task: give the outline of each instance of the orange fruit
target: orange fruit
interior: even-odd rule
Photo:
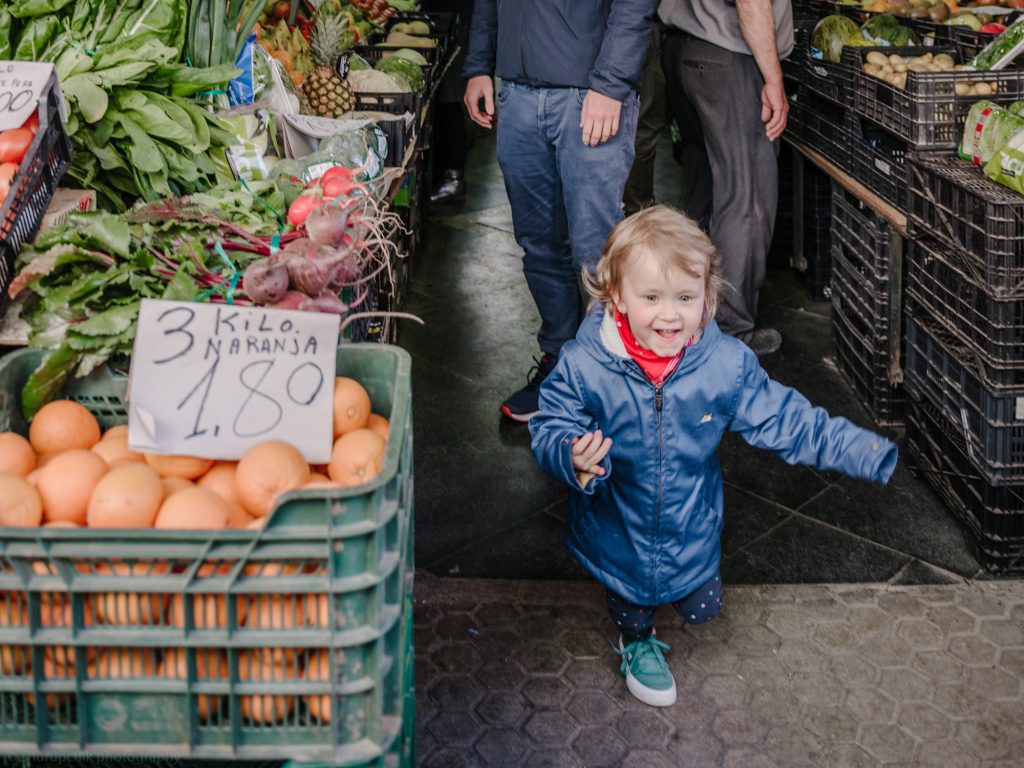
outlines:
[[[214,492],[227,502],[231,510],[228,521],[228,528],[244,528],[253,518],[242,506],[235,489],[235,478],[238,462],[230,461],[217,461],[205,474],[195,482],[198,486]]]
[[[226,680],[229,675],[227,660],[223,652],[218,649],[195,649],[196,680]],[[185,650],[180,648],[171,648],[166,653],[157,671],[157,676],[162,679],[185,679],[187,675],[187,656]],[[198,714],[201,720],[206,720],[212,712],[216,711],[220,706],[221,696],[215,695],[197,695]]]
[[[343,435],[335,441],[331,461],[328,468],[331,480],[343,486],[354,486],[370,481],[380,472],[386,448],[385,439],[372,430],[364,428],[354,430]]]
[[[154,453],[144,453],[144,461],[162,477],[179,477],[191,480],[201,477],[213,464],[213,460],[191,456],[158,454]]]
[[[118,648],[112,647],[99,649],[94,659],[89,661],[87,666],[89,677],[110,678],[129,678],[152,677],[158,667],[156,648]]]
[[[195,486],[175,492],[164,501],[154,522],[153,528],[183,530],[218,530],[226,527],[230,511],[228,503],[212,491]]]
[[[168,600],[166,595],[127,591],[99,593],[94,597],[97,617],[102,623],[112,625],[162,625]],[[129,567],[128,563],[98,564],[95,569],[96,574],[117,574],[128,589],[138,589],[138,580],[131,577],[166,574],[167,566],[162,563],[153,564],[144,562],[138,562]]]
[[[108,427],[101,436],[101,441],[104,440],[123,437],[127,439],[129,432],[129,426],[126,424],[121,424]]]
[[[34,417],[29,428],[29,440],[36,454],[56,453],[75,448],[90,449],[100,438],[100,429],[98,421],[87,409],[80,404],[69,400],[55,400],[43,406]]]
[[[110,435],[109,431],[90,449],[105,460],[109,466],[125,459],[140,462],[144,460],[142,455],[129,449],[127,432]]]
[[[271,440],[259,444],[248,450],[238,464],[235,476],[235,491],[240,502],[247,512],[254,517],[263,517],[270,512],[278,495],[286,491],[303,486],[309,479],[310,469],[301,453],[291,444],[278,440]]]
[[[49,522],[72,522],[80,525],[85,523],[89,501],[96,486],[108,470],[106,462],[97,454],[85,449],[72,449],[57,455],[42,468],[36,478],[35,484],[43,505],[44,521]]]
[[[333,403],[333,419],[334,423],[333,436],[336,438],[353,430],[366,427],[371,413],[371,401],[366,389],[356,380],[345,377],[336,377],[334,382]]]
[[[182,490],[195,487],[195,484],[191,481],[183,478],[175,477],[164,477],[160,479],[163,488],[165,500],[175,493]]]
[[[296,651],[279,648],[256,648],[241,652],[239,659],[239,679],[244,681],[265,682],[270,683],[276,681],[295,680],[297,668]],[[287,717],[294,707],[296,697],[292,695],[266,695],[244,696],[239,699],[242,716],[246,721],[266,724],[279,721]]]
[[[316,650],[311,655],[302,674],[303,679],[311,681],[328,681],[332,679],[332,653],[325,650]],[[323,723],[330,723],[332,718],[331,695],[304,696],[303,699],[312,717]],[[344,652],[338,649],[337,654],[343,657]]]
[[[39,525],[42,520],[42,502],[38,491],[27,479],[17,474],[0,474],[0,527],[34,527]]]
[[[388,440],[390,424],[389,420],[381,415],[375,413],[371,413],[366,426],[377,433],[386,440]]]
[[[0,474],[16,474],[25,477],[36,468],[37,462],[35,453],[27,439],[15,432],[2,432],[0,436]]]
[[[103,528],[146,528],[152,526],[164,497],[164,489],[159,476],[146,463],[130,462],[109,470],[97,484],[89,501],[87,513],[87,523],[90,527]]]
[[[225,595],[194,592],[192,596],[193,609],[192,620],[194,630],[208,630],[225,628],[228,624],[227,607]],[[171,599],[171,620],[174,627],[185,628],[185,600],[181,594],[174,594]],[[212,563],[206,563],[197,571],[197,579],[207,578],[213,575],[224,576],[230,573],[231,565],[226,563],[216,568]],[[236,621],[243,625],[246,609],[244,597],[236,597]]]

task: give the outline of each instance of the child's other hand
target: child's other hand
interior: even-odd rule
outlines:
[[[585,488],[594,477],[605,474],[605,470],[601,463],[608,453],[612,444],[611,438],[603,438],[600,429],[594,432],[583,434],[573,440],[571,450],[572,465],[576,472],[577,480],[581,488]]]

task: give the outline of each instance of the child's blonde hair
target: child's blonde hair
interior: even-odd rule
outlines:
[[[593,274],[585,269],[580,276],[585,289],[590,296],[589,309],[602,302],[610,313],[614,306],[614,298],[620,293],[624,270],[629,257],[642,248],[657,257],[664,269],[675,267],[694,277],[705,277],[705,306],[700,328],[704,328],[715,316],[724,284],[719,255],[708,237],[693,220],[682,213],[665,205],[655,205],[631,215],[618,224],[611,232]]]

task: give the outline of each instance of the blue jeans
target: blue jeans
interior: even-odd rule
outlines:
[[[585,90],[576,88],[537,88],[503,80],[497,97],[498,113],[497,156],[510,202],[516,240],[524,252],[523,271],[542,320],[538,340],[541,352],[557,357],[563,343],[574,338],[586,306],[579,287],[578,274],[583,268],[594,269],[610,230],[623,218],[621,203],[624,186],[632,165],[639,103],[633,94],[623,103],[618,134],[594,148],[583,145],[580,118]]]

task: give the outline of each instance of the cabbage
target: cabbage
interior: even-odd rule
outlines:
[[[348,61],[350,69],[354,71],[363,70],[368,70],[373,68],[367,60],[358,54],[350,51]]]
[[[396,57],[405,59],[422,66],[426,66],[430,63],[420,52],[410,48],[401,48],[393,51],[388,51],[383,54],[384,58]]]
[[[895,16],[888,14],[878,14],[871,17],[862,27],[863,36],[882,45],[901,46],[920,45],[919,37],[910,29],[901,25]]]
[[[393,77],[404,79],[409,85],[411,91],[420,91],[424,86],[424,76],[420,66],[403,58],[391,57],[382,59],[375,65],[378,71],[387,73]]]
[[[839,63],[841,59],[842,49],[846,42],[858,39],[864,40],[860,30],[854,21],[844,16],[836,15],[829,15],[820,20],[813,30],[810,43],[811,47],[821,52],[823,60],[834,63]]]

